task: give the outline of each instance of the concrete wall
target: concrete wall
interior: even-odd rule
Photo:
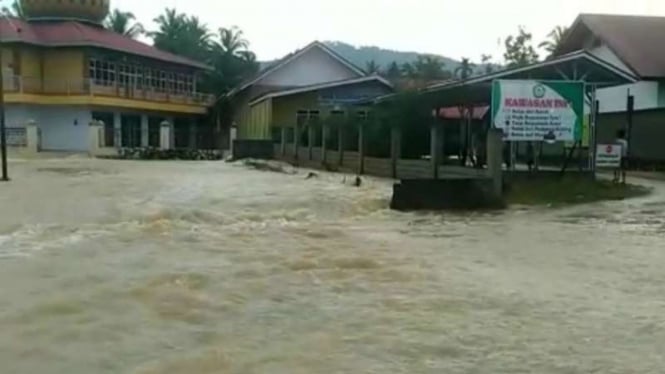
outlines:
[[[665,139],[665,109],[639,112],[634,114],[633,123],[633,128],[631,136],[630,147],[631,158],[643,161],[656,161],[660,162],[665,161],[665,146],[662,144]],[[600,116],[598,131],[598,143],[612,143],[616,137],[617,130],[626,128],[627,119],[625,113],[616,113],[614,114],[605,114]]]
[[[39,109],[40,116],[37,122],[41,132],[42,146],[42,150],[73,151],[88,151],[89,124],[92,119],[92,113],[89,108],[84,107],[48,106],[44,106]]]
[[[289,86],[303,86],[326,82],[336,81],[354,78],[359,76],[330,55],[319,48],[314,47],[297,59],[288,64],[256,83],[262,85]]]

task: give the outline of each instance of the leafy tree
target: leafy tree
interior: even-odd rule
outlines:
[[[481,55],[481,62],[484,67],[484,73],[486,74],[490,74],[494,72],[494,67],[492,63],[492,56],[488,54],[485,54]]]
[[[548,35],[548,40],[544,41],[538,45],[539,47],[544,49],[551,54],[559,47],[565,38],[568,31],[568,27],[562,26],[556,26]]]
[[[505,49],[504,58],[509,68],[523,66],[538,62],[539,56],[532,45],[532,34],[527,32],[521,25],[516,36],[509,36],[505,41]]]
[[[125,12],[115,9],[107,18],[104,23],[105,28],[115,32],[132,38],[136,38],[146,32],[145,31],[141,23],[135,22],[136,18],[134,14],[130,12]]]
[[[426,55],[428,56],[419,56],[417,60],[414,64],[414,66],[417,77],[426,81],[430,81],[446,79],[450,78],[452,75],[449,71],[445,70],[445,63],[439,57]]]
[[[400,68],[402,76],[408,78],[416,78],[417,76],[416,68],[415,68],[414,64],[408,63],[403,63]]]
[[[25,14],[24,14],[19,1],[18,0],[14,0],[9,8],[5,7],[2,8],[2,13],[16,18],[25,19]]]
[[[380,66],[374,60],[370,60],[366,62],[364,72],[369,75],[379,74],[380,70]]]
[[[402,72],[397,62],[393,61],[389,66],[386,72],[386,75],[388,79],[392,80],[396,80],[402,77]]]
[[[469,59],[470,58],[462,58],[462,60],[459,66],[455,69],[454,74],[457,78],[461,80],[465,80],[472,76],[474,72],[475,64],[471,63]]]

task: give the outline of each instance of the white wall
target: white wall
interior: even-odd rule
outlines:
[[[284,86],[302,86],[342,80],[359,77],[359,75],[350,70],[340,62],[319,48],[314,47],[293,61],[259,81],[257,85]]]
[[[597,96],[600,103],[600,113],[607,113],[626,111],[627,99],[628,92],[635,97],[635,110],[641,110],[659,108],[659,83],[650,81],[642,81],[634,84],[625,85],[599,90]],[[607,62],[624,70],[631,71],[629,67],[623,63],[619,57],[606,45],[603,44],[590,50],[591,53]]]
[[[41,106],[40,111],[40,117],[38,124],[41,131],[42,149],[47,150],[70,151],[88,151],[88,146],[89,123],[93,120],[90,109],[86,107],[64,106]]]
[[[597,94],[597,98],[600,102],[600,113],[622,112],[627,110],[627,97],[629,93],[635,97],[635,110],[641,110],[658,108],[659,104],[658,100],[659,86],[658,82],[642,81],[637,83],[598,90]]]
[[[64,151],[87,151],[88,147],[88,131],[89,123],[92,119],[91,112],[88,107],[66,106],[54,106],[11,104],[7,106],[6,121],[8,127],[16,127],[23,126],[30,120],[35,120],[41,132],[41,146],[42,150]]]

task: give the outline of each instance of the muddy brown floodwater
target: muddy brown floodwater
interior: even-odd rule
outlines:
[[[305,181],[306,172],[292,175],[258,171],[227,163],[130,162],[77,159],[14,161],[11,165],[13,181],[0,186],[0,373],[137,373],[285,373],[662,373],[665,363],[665,197],[660,184],[649,198],[562,209],[515,209],[499,214],[409,214],[387,211],[390,186],[387,181],[369,180],[359,189],[342,184],[342,175],[326,174]]]

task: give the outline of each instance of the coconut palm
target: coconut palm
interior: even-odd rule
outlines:
[[[130,12],[125,12],[115,9],[107,18],[104,23],[105,28],[115,32],[132,38],[136,38],[145,33],[145,31],[141,23],[135,22],[136,18],[134,14]]]
[[[159,29],[155,31],[147,34],[153,38],[153,43],[157,48],[180,55],[204,62],[208,61],[211,35],[206,25],[200,22],[197,17],[191,17],[179,13],[174,9],[167,8],[164,13],[154,20]]]
[[[539,47],[544,49],[550,53],[550,54],[557,50],[563,41],[568,31],[568,28],[563,26],[556,26],[548,35],[549,39],[539,44]]]
[[[248,41],[244,37],[243,32],[235,26],[229,28],[220,28],[219,31],[220,41],[218,44],[222,51],[227,54],[232,55],[236,55],[240,52],[247,49],[249,45]]]

